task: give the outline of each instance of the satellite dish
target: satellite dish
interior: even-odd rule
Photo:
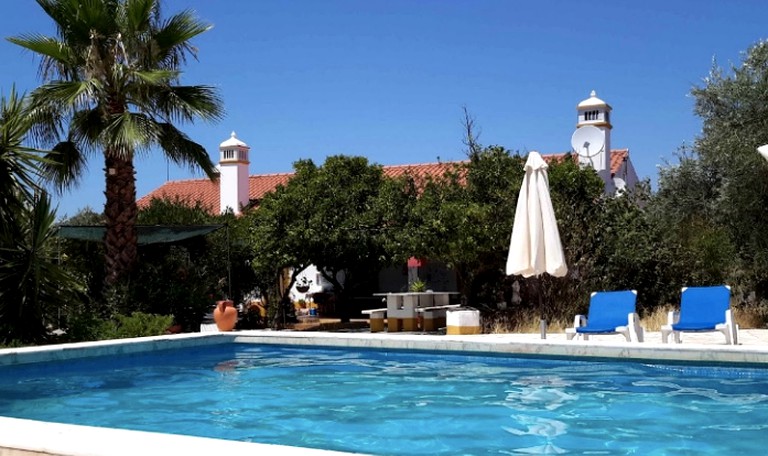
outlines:
[[[580,156],[586,158],[594,157],[602,151],[604,146],[604,135],[602,131],[596,127],[592,126],[585,126],[577,129],[572,135],[571,144],[574,151]]]

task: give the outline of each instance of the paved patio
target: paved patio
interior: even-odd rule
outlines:
[[[705,332],[703,333],[683,333],[681,336],[682,342],[681,346],[692,344],[702,344],[725,345],[725,338],[723,334],[719,332]],[[768,329],[741,329],[739,332],[739,345],[752,346],[764,346],[768,348]],[[533,339],[540,339],[540,334],[517,333],[498,335],[498,336],[509,338],[510,341],[519,342],[529,342]],[[590,342],[595,343],[620,343],[625,342],[624,336],[619,335],[590,336]],[[652,332],[648,331],[645,335],[644,343],[662,343],[661,333],[657,331]],[[565,333],[547,333],[547,340],[558,341],[567,341]],[[674,344],[670,342],[669,345],[673,346]]]

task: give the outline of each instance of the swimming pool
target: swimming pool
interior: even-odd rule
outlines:
[[[589,454],[727,454],[731,453],[760,454],[768,421],[768,369],[753,368],[545,359],[508,356],[470,356],[465,354],[242,344],[228,344],[134,355],[71,360],[0,368],[0,415],[40,420],[143,430],[385,455],[558,453]]]

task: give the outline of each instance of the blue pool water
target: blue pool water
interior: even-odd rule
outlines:
[[[0,415],[49,421],[202,436],[383,455],[498,454],[763,454],[768,423],[768,369],[541,359],[391,351],[319,349],[265,345],[231,344],[155,353],[0,368]]]

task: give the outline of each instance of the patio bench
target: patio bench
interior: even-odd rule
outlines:
[[[376,309],[370,309],[361,311],[361,313],[369,316],[370,328],[371,332],[380,332],[384,330],[384,321],[387,312],[387,308],[380,308]]]
[[[420,314],[422,322],[421,325],[422,331],[436,331],[440,328],[446,326],[446,311],[450,309],[461,307],[460,303],[452,305],[445,305],[424,307],[416,308],[416,312]]]

